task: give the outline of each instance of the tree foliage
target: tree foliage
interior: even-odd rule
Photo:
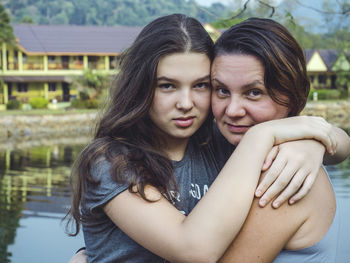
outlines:
[[[13,44],[15,37],[14,39],[13,29],[11,25],[10,24],[10,18],[9,16],[2,5],[0,3],[0,43],[3,42],[11,44]]]
[[[110,77],[107,75],[103,73],[99,72],[95,72],[91,70],[85,70],[82,76],[77,78],[74,82],[74,84],[78,91],[85,96],[87,97],[81,99],[95,99],[102,95],[103,92],[106,91],[110,83]]]
[[[31,18],[35,24],[63,24],[86,25],[115,25],[142,26],[146,24],[157,17],[173,13],[183,13],[197,18],[202,22],[208,22],[213,21],[227,12],[225,7],[221,4],[214,4],[210,7],[201,7],[193,0],[98,0],[6,0],[2,0],[5,6],[10,12],[14,23],[19,23],[25,19]]]

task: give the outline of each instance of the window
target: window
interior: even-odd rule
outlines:
[[[28,92],[28,83],[18,83],[17,86],[17,92],[25,93]]]
[[[49,83],[48,88],[49,92],[55,92],[56,90],[57,84],[55,83]]]
[[[48,61],[51,62],[56,62],[56,56],[48,56]]]
[[[320,75],[319,74],[318,79],[319,84],[326,84],[326,76],[324,75]]]

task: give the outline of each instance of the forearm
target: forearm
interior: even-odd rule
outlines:
[[[333,164],[337,164],[341,162],[347,158],[350,154],[350,138],[348,134],[343,130],[337,127],[333,127],[332,132],[335,134],[334,137],[336,141],[336,150],[334,155],[330,155],[329,153],[326,153],[324,157],[324,164],[328,165]]]
[[[190,243],[202,242],[205,247],[200,248],[206,251],[212,251],[214,260],[220,257],[239,231],[249,211],[251,205],[263,162],[266,155],[273,145],[273,138],[261,130],[260,132],[250,132],[246,134],[206,194],[184,221],[184,225],[185,233],[192,233]]]

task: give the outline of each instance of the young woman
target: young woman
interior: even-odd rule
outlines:
[[[243,136],[251,127],[263,122],[294,116],[300,113],[306,102],[309,91],[309,83],[306,71],[306,65],[302,49],[288,31],[281,25],[272,20],[266,19],[251,18],[227,30],[218,40],[215,45],[215,56],[212,66],[212,109],[220,131],[230,143],[236,145],[242,141]],[[254,201],[244,226],[222,259],[222,262],[330,262],[335,262],[336,254],[339,220],[334,193],[326,172],[321,168],[318,173],[317,179],[309,194],[294,206],[283,205],[278,209],[273,209],[269,206],[263,209],[259,208],[257,200]],[[344,156],[348,156],[350,152],[350,139],[349,137],[337,148]],[[301,141],[304,145],[315,142]],[[309,173],[305,170],[299,170],[299,173]],[[282,174],[277,180],[284,180]],[[280,151],[284,151],[284,146],[280,146]]]
[[[210,113],[210,66],[213,44],[210,38],[198,21],[182,15],[172,15],[157,19],[146,26],[122,58],[120,72],[111,95],[111,103],[99,123],[95,138],[83,152],[77,162],[73,202],[71,212],[77,227],[82,223],[89,262],[164,262],[164,260],[185,262],[214,261],[220,258],[241,227],[249,210],[260,173],[266,155],[274,144],[305,138],[317,138],[330,149],[335,146],[331,125],[318,118],[292,118],[256,126],[245,136],[220,173],[220,169],[232,152],[232,147],[215,132],[211,141],[208,136],[212,128]],[[247,177],[243,182],[239,176],[243,174]]]

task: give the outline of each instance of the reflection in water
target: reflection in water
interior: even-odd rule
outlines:
[[[66,212],[69,205],[69,182],[70,168],[74,160],[84,145],[74,146],[47,146],[35,147],[24,150],[0,151],[0,262],[18,263],[23,262],[66,262],[76,249],[83,245],[82,237],[75,244],[69,243],[72,239],[64,234],[60,221]],[[343,207],[343,222],[350,222],[350,158],[338,166],[327,167],[339,201]],[[350,223],[346,223],[341,227],[340,248],[337,263],[345,263],[350,256],[348,249],[349,245]]]
[[[17,229],[21,218],[35,217],[52,218],[57,218],[61,219],[63,214],[66,213],[69,202],[69,182],[70,168],[77,153],[82,149],[82,145],[76,146],[63,146],[37,147],[24,150],[17,150],[0,152],[0,256],[0,262],[10,262],[11,255],[8,250],[8,246],[14,243]]]

